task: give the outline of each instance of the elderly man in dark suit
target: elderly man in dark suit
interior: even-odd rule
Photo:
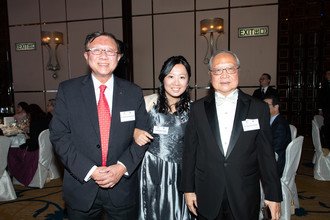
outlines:
[[[69,219],[101,219],[104,214],[110,219],[118,220],[135,219],[138,215],[137,210],[138,180],[136,171],[146,149],[135,144],[133,140],[133,132],[135,128],[147,129],[147,116],[142,92],[139,87],[127,81],[116,77],[112,74],[121,57],[117,40],[112,34],[104,32],[96,32],[86,36],[84,56],[91,70],[91,74],[62,82],[59,86],[54,115],[50,126],[51,138],[55,150],[65,167],[63,186],[63,194],[68,210]]]
[[[215,91],[209,95],[193,103],[191,107],[191,111],[185,133],[185,145],[183,157],[182,180],[181,186],[189,209],[202,220],[220,219],[253,220],[258,219],[260,211],[260,180],[265,194],[265,202],[270,208],[272,219],[280,219],[280,203],[282,199],[281,185],[277,171],[274,151],[271,144],[271,133],[269,121],[269,110],[265,103],[250,96],[237,89],[239,78],[239,72],[240,62],[236,55],[229,51],[219,51],[211,58],[209,64],[211,83]]]
[[[281,178],[284,170],[285,162],[286,149],[288,145],[291,141],[292,140],[291,135],[290,127],[289,124],[285,118],[280,114],[279,107],[279,99],[275,96],[272,95],[270,96],[265,97],[264,101],[268,104],[270,112],[271,118],[270,117],[270,122],[272,133],[272,137],[273,139],[272,144],[275,152],[277,156],[277,163],[278,173]]]
[[[256,89],[253,94],[252,96],[257,98],[261,100],[264,100],[265,97],[271,95],[278,96],[278,94],[277,90],[270,86],[271,78],[271,76],[267,73],[263,73],[259,79],[260,87],[261,88]]]

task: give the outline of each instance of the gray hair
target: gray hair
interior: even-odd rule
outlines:
[[[219,50],[221,51],[216,51],[211,57],[209,61],[209,65],[208,63],[209,69],[211,69],[212,65],[213,58],[218,55],[220,54],[224,54],[226,53],[231,55],[235,58],[237,67],[239,68],[240,66],[240,61],[235,53],[231,51],[225,50]]]

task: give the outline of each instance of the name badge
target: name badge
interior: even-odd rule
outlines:
[[[168,134],[169,127],[154,126],[153,131],[154,134],[160,134],[164,135]]]
[[[123,122],[131,121],[135,121],[135,111],[122,111],[124,112],[120,112],[120,121]]]
[[[244,121],[242,121],[243,130],[245,131],[258,130],[260,129],[260,127],[258,119],[247,119]]]

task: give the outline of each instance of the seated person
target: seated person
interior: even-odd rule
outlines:
[[[13,116],[16,122],[17,123],[19,124],[24,122],[27,118],[27,113],[26,113],[28,106],[29,105],[25,102],[19,102],[17,105],[16,110],[16,114]]]
[[[279,109],[279,100],[276,96],[272,95],[274,96],[269,96],[265,97],[264,101],[269,104],[268,105],[270,110],[271,119],[270,120],[271,129],[273,138],[272,146],[273,145],[275,153],[277,154],[277,163],[278,173],[281,178],[284,170],[285,162],[286,149],[288,145],[291,141],[291,133],[289,124],[285,118],[280,114]]]
[[[46,118],[46,114],[38,105],[34,104],[30,104],[27,109],[27,113],[29,118],[29,133],[26,134],[26,143],[22,144],[19,148],[10,148],[8,154],[8,169],[11,175],[15,177],[19,182],[28,187],[34,176],[38,166],[39,154],[39,146],[38,139],[39,135],[43,130],[48,129],[48,122]]]
[[[259,80],[260,86],[260,88],[255,90],[253,94],[253,97],[255,97],[261,100],[264,100],[266,96],[275,95],[273,96],[278,96],[277,90],[271,87],[270,88],[271,76],[267,73],[263,73],[260,78]]]

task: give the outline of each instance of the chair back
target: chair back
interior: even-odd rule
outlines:
[[[5,136],[0,136],[0,169],[0,177],[2,176],[7,166],[7,159],[9,148],[11,143],[11,139]]]
[[[316,120],[314,120],[316,119],[312,120],[312,140],[316,153],[321,154],[322,154],[322,147],[320,137],[320,129],[318,125]]]
[[[281,203],[281,219],[290,219],[292,214],[294,214],[294,209],[299,207],[299,202],[296,185],[295,180],[296,172],[298,168],[301,156],[302,147],[303,141],[303,136],[299,136],[290,142],[286,150],[286,158],[285,165],[283,173],[281,180],[282,192],[283,200]]]
[[[294,125],[290,124],[289,127],[290,125],[291,136],[291,140],[294,140],[296,138],[297,134],[297,129]]]
[[[5,201],[13,200],[17,198],[12,182],[12,181],[7,171],[5,170],[7,166],[7,159],[9,148],[11,144],[11,139],[7,137],[3,136],[0,136],[0,202]]]
[[[48,128],[40,133],[38,138],[39,144],[39,163],[43,165],[45,168],[49,168],[53,158],[52,144],[51,143],[49,137],[50,133]]]
[[[289,183],[289,182],[295,175],[298,168],[301,156],[302,146],[304,137],[303,136],[299,136],[290,142],[286,150],[286,154],[285,165],[283,173],[281,180],[285,183]]]
[[[317,125],[319,129],[323,126],[324,122],[324,117],[321,115],[314,115],[314,118],[313,118]]]

